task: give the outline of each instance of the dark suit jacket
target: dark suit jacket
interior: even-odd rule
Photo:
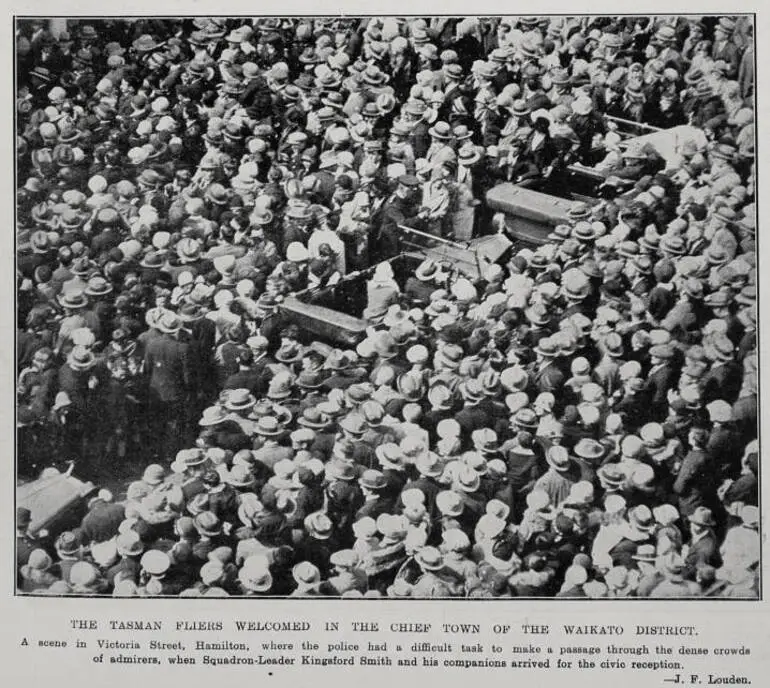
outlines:
[[[384,513],[392,513],[394,504],[393,505],[394,500],[387,497],[379,497],[378,499],[367,501],[359,508],[354,517],[354,522],[368,516],[376,520],[378,516]]]
[[[650,402],[651,410],[656,418],[665,412],[668,403],[667,398],[668,391],[674,386],[676,379],[676,372],[672,365],[665,364],[650,374],[646,382],[645,389],[650,398]]]
[[[739,364],[732,362],[728,362],[723,365],[714,366],[707,372],[702,381],[702,385],[703,393],[702,397],[704,405],[709,403],[717,399],[722,399],[730,403],[735,402],[739,393],[742,381],[742,372]]]
[[[164,335],[148,342],[144,360],[145,370],[150,377],[149,388],[161,401],[169,403],[182,401],[193,387],[194,373],[191,364],[189,345],[170,336]]]
[[[687,573],[687,577],[694,578],[698,565],[706,564],[716,567],[720,565],[719,549],[716,536],[711,529],[707,534],[700,538],[697,542],[691,543],[688,553],[685,559],[685,565]]]
[[[539,393],[548,392],[554,393],[558,397],[558,393],[563,385],[565,380],[563,372],[553,363],[552,363],[539,370],[532,370],[532,383]]]
[[[647,309],[654,318],[659,321],[663,319],[669,312],[676,302],[676,297],[674,292],[659,286],[655,286],[651,290],[647,298]]]

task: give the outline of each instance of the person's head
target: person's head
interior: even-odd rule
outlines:
[[[400,198],[406,200],[411,198],[414,196],[417,185],[410,182],[406,184],[403,179],[399,179],[397,185],[396,191],[396,195]],[[417,181],[415,177],[414,181]]]
[[[533,129],[538,132],[544,134],[549,134],[550,122],[547,118],[543,117],[538,117],[533,124]]]
[[[34,353],[32,363],[33,369],[40,372],[47,370],[52,365],[53,359],[53,352],[47,347],[43,347]]]
[[[699,427],[693,427],[688,434],[688,444],[694,449],[701,449],[705,447],[708,441],[709,434],[706,429]]]

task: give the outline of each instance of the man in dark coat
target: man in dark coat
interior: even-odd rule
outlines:
[[[710,509],[706,507],[699,507],[689,517],[691,541],[684,561],[688,578],[694,579],[699,567],[707,565],[718,568],[720,564],[719,547],[714,528],[716,523]]]
[[[372,263],[376,263],[394,256],[399,252],[399,237],[403,231],[399,229],[399,225],[419,228],[422,217],[419,213],[419,207],[414,199],[415,191],[419,185],[418,179],[412,175],[402,175],[398,180],[398,185],[395,192],[384,204],[379,218],[380,222],[379,231],[375,233],[373,245],[371,249]]]
[[[673,364],[674,350],[672,346],[667,344],[653,346],[650,350],[652,366],[646,381],[645,389],[650,401],[650,412],[653,417],[659,417],[664,416],[668,405],[667,395],[670,389],[674,388],[677,377],[676,370]]]
[[[185,405],[193,388],[195,376],[191,363],[190,345],[180,339],[179,335],[182,325],[180,318],[172,313],[162,315],[157,325],[162,335],[149,341],[145,352],[144,369],[149,378],[149,388],[150,418],[154,426],[154,437],[157,442],[155,454],[170,456],[175,454],[183,432],[187,429],[183,426],[186,415]]]
[[[118,528],[125,517],[125,510],[122,505],[113,502],[111,494],[103,490],[89,505],[89,510],[82,520],[80,529],[82,535],[82,539],[85,544],[106,542],[118,534]]]
[[[683,460],[677,476],[673,486],[673,492],[678,496],[679,508],[680,513],[689,517],[700,507],[713,502],[715,495],[714,485],[715,481],[713,457],[709,456],[705,450],[708,437],[707,431],[701,428],[694,428],[689,432],[688,439],[690,450]]]
[[[733,344],[725,337],[721,337],[713,343],[715,362],[701,381],[703,403],[709,403],[717,399],[722,399],[730,403],[735,402],[741,387],[743,375],[740,364],[734,361]]]

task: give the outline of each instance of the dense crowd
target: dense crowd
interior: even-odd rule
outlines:
[[[324,595],[350,597],[757,597],[759,555],[753,34],[750,18],[710,17],[592,17],[237,19],[71,21],[64,33],[34,21],[20,22],[17,33],[17,412],[19,477],[61,481],[69,461],[81,477],[132,474],[128,485],[99,489],[78,527],[50,535],[30,529],[35,514],[17,509],[18,586],[22,592],[119,596]],[[515,222],[489,212],[485,192],[501,181],[564,195],[575,164],[604,176],[596,202],[576,202],[538,249],[516,245]],[[332,289],[354,271],[366,273],[366,336],[353,350],[310,339],[279,307],[290,294]],[[405,227],[458,242],[501,231],[515,242],[510,260],[484,264],[478,281],[428,258],[405,280],[392,269]],[[620,120],[666,128],[688,124],[699,134],[678,143],[675,160],[649,146],[625,145]]]

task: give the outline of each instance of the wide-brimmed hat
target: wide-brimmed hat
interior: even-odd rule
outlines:
[[[414,556],[416,562],[423,570],[430,571],[436,571],[442,569],[444,565],[443,557],[441,553],[437,548],[428,546],[418,550]]]
[[[358,473],[355,466],[351,463],[334,457],[330,462],[326,464],[326,473],[329,478],[346,482],[350,482],[356,479]]]
[[[258,419],[254,431],[257,434],[266,437],[276,437],[282,435],[285,429],[278,421],[278,419],[274,416],[263,416]]]
[[[229,471],[226,478],[226,482],[234,487],[241,488],[247,488],[251,487],[255,484],[256,479],[249,466],[242,464],[235,464]]]
[[[208,537],[215,537],[222,532],[222,522],[212,511],[205,511],[195,516],[193,521],[195,529],[202,535]]]
[[[438,410],[448,410],[452,408],[454,403],[452,390],[445,384],[440,382],[437,382],[432,385],[428,391],[428,400],[432,407]]]
[[[227,410],[234,411],[243,411],[252,408],[256,402],[254,395],[250,393],[248,389],[242,388],[229,390],[224,405]]]
[[[93,276],[88,282],[84,292],[87,296],[93,296],[97,297],[109,294],[113,291],[113,287],[107,280],[100,276]]]
[[[585,221],[578,221],[575,225],[571,233],[572,236],[579,241],[587,243],[596,240],[598,233],[597,228],[592,225],[592,223]]]
[[[479,382],[473,378],[460,383],[458,389],[463,399],[467,402],[472,404],[482,402],[485,396]]]
[[[622,486],[625,480],[625,476],[617,465],[618,464],[606,464],[599,468],[597,472],[598,477],[602,486],[616,488]]]
[[[438,456],[432,452],[423,452],[418,456],[415,464],[418,471],[421,474],[428,477],[439,477],[444,471]]]
[[[331,537],[333,530],[333,524],[327,515],[322,512],[315,512],[310,514],[305,518],[304,523],[305,528],[310,535],[316,539],[326,540]]]
[[[464,144],[458,152],[458,162],[463,165],[467,166],[471,166],[477,163],[481,158],[481,154],[478,147],[471,144]]]
[[[317,371],[303,370],[298,376],[296,382],[297,387],[304,389],[317,389],[322,386],[326,377],[322,371],[316,370]]]
[[[74,310],[83,308],[88,305],[88,301],[83,291],[73,289],[63,292],[57,299],[60,305],[65,308]]]
[[[533,324],[542,326],[547,324],[551,319],[551,315],[547,307],[543,303],[537,302],[525,310],[525,317]]]
[[[356,412],[349,412],[339,423],[339,427],[345,431],[355,436],[363,436],[367,429],[367,425],[362,415]]]
[[[455,488],[460,490],[463,492],[472,493],[477,491],[481,484],[481,476],[471,467],[466,465],[462,465],[455,475],[453,484]]]
[[[245,589],[252,592],[261,593],[268,592],[273,585],[273,576],[269,570],[266,557],[259,555],[253,555],[245,560],[242,567],[238,573],[238,580]]]
[[[681,237],[677,235],[672,235],[666,234],[661,239],[659,245],[660,250],[665,254],[669,254],[677,256],[682,256],[685,254],[686,250],[685,240]]]
[[[462,499],[458,493],[452,490],[445,490],[437,494],[436,499],[436,506],[442,515],[450,517],[459,517],[463,512],[464,505]]]
[[[304,357],[304,349],[298,343],[290,342],[282,345],[274,354],[276,360],[285,364],[295,363]]]
[[[560,351],[560,348],[557,341],[551,337],[545,337],[540,340],[534,348],[534,351],[544,357],[549,358],[553,358],[559,355]]]
[[[176,251],[181,263],[191,263],[197,261],[200,256],[201,248],[199,243],[195,240],[191,238],[181,238],[176,246]]]
[[[266,395],[268,399],[285,399],[291,396],[292,392],[293,377],[289,373],[285,374],[277,375],[270,381]]]
[[[295,565],[292,570],[292,576],[297,584],[304,587],[313,586],[319,583],[321,579],[321,575],[319,570],[314,564],[304,561]]]
[[[156,325],[157,329],[166,334],[175,334],[181,330],[182,326],[181,320],[175,313],[168,311],[162,314]]]
[[[302,426],[313,429],[322,429],[328,426],[330,422],[330,418],[318,409],[313,407],[311,407],[303,410],[302,414],[298,418],[297,423]]]
[[[96,362],[96,357],[92,351],[83,346],[75,346],[68,355],[67,360],[68,365],[74,370],[87,370],[94,366]]]
[[[130,530],[119,534],[116,539],[116,549],[118,554],[122,556],[137,556],[144,551],[144,546],[138,533],[134,530]]]
[[[571,204],[567,212],[568,216],[574,221],[583,220],[589,218],[591,215],[590,207],[585,202],[577,201]]]
[[[389,359],[394,357],[399,353],[399,349],[392,335],[388,332],[379,332],[372,342],[374,350],[381,359]]]
[[[404,458],[403,454],[399,446],[393,442],[386,442],[379,445],[375,448],[375,455],[382,468],[393,467],[402,467]]]
[[[650,509],[644,505],[640,505],[631,509],[628,513],[628,521],[638,530],[645,532],[652,532],[656,527],[656,522]]]
[[[598,441],[588,438],[581,438],[576,444],[573,449],[575,455],[590,462],[594,462],[604,456],[605,450],[603,445]]]
[[[142,480],[149,485],[158,485],[163,482],[165,475],[165,469],[160,464],[150,464],[145,470],[142,477]]]
[[[550,447],[546,453],[546,460],[548,464],[558,472],[565,472],[570,468],[571,462],[568,451],[565,447],[558,445]]]
[[[383,473],[377,470],[371,469],[367,469],[359,479],[359,483],[361,486],[370,490],[377,491],[384,489],[387,485],[387,481]]]
[[[221,406],[217,405],[204,409],[202,416],[199,421],[199,425],[203,427],[208,427],[219,424],[227,419],[227,414]]]
[[[369,85],[378,86],[384,85],[388,81],[389,77],[377,67],[374,65],[368,65],[361,75],[362,80]]]
[[[429,128],[428,133],[433,137],[442,140],[450,140],[452,137],[452,129],[450,125],[445,122],[439,121],[433,127]]]
[[[139,53],[144,53],[152,51],[159,47],[156,41],[149,34],[144,34],[133,41],[132,46],[135,51]]]

